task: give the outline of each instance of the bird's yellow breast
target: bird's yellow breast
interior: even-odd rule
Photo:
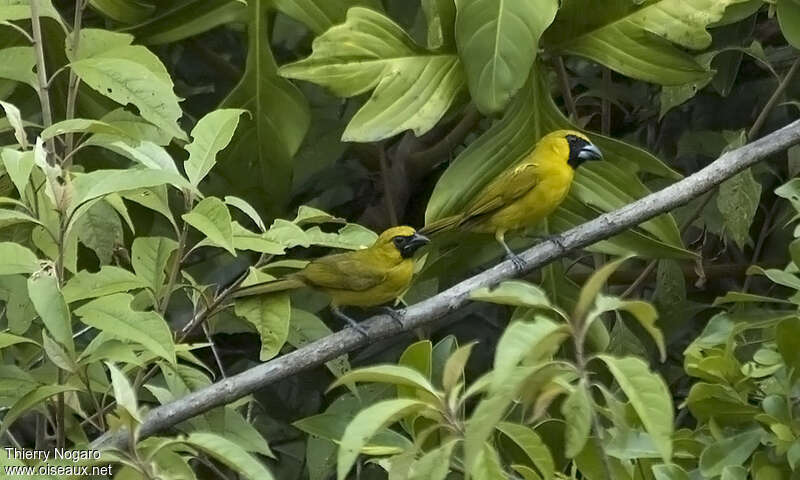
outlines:
[[[575,171],[566,163],[549,162],[537,167],[539,181],[534,188],[517,200],[493,213],[473,228],[474,231],[489,233],[510,231],[535,225],[554,211],[562,202],[569,192]]]
[[[414,267],[413,259],[405,259],[389,270],[384,281],[373,287],[360,291],[324,288],[324,292],[330,296],[334,305],[343,306],[353,306],[368,307],[380,305],[393,301],[402,295],[408,288],[412,279]]]

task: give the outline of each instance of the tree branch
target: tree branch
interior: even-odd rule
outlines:
[[[491,287],[516,275],[516,269],[510,261],[503,262],[405,310],[403,328],[387,315],[377,315],[362,323],[369,335],[363,336],[352,329],[345,329],[311,343],[294,351],[196,391],[178,400],[161,406],[149,412],[140,428],[140,438],[147,437],[218,406],[227,404],[277,381],[311,368],[372,342],[427,324],[468,303],[470,292],[480,287]],[[706,167],[692,175],[665,188],[610,213],[605,213],[554,238],[541,243],[521,253],[520,257],[526,262],[525,274],[563,256],[570,251],[584,247],[612,236],[690,201],[746,168],[771,155],[782,151],[800,142],[800,119],[775,132],[740,148],[728,152]],[[107,433],[93,442],[90,448],[123,447],[127,441],[127,432]]]

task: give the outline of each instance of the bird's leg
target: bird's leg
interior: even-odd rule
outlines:
[[[395,309],[391,307],[387,306],[383,306],[379,309],[384,313],[385,313],[397,323],[401,328],[405,328],[404,320],[405,316],[405,309]]]
[[[553,242],[563,255],[567,250],[563,243],[563,237],[559,234],[546,234],[544,235],[532,235],[526,237],[533,239],[539,243],[543,243],[549,241]]]
[[[332,304],[331,309],[332,313],[338,318],[346,322],[350,326],[357,331],[366,337],[368,336],[367,331],[355,320],[349,316],[344,313],[338,306]]]
[[[516,271],[520,274],[524,272],[526,266],[526,262],[512,251],[505,242],[504,237],[505,232],[501,231],[498,231],[495,236],[496,240],[501,244],[505,251],[508,259],[511,260],[514,267]]]

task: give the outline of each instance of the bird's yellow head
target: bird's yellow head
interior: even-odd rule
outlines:
[[[407,226],[398,226],[387,229],[380,235],[371,248],[376,249],[389,257],[398,260],[411,258],[418,249],[429,242],[428,238],[416,232],[414,228]]]
[[[593,160],[601,160],[603,156],[600,150],[590,141],[588,137],[580,132],[572,130],[557,130],[550,133],[541,138],[537,144],[537,149],[543,148],[552,150],[555,154],[555,158],[564,159],[574,170],[586,161]]]

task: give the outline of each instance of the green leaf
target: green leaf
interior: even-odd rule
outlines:
[[[654,306],[646,301],[638,300],[623,300],[617,297],[606,296],[601,294],[597,298],[595,302],[595,308],[589,315],[590,318],[595,317],[605,312],[612,311],[624,311],[630,313],[632,317],[636,319],[645,331],[651,336],[659,351],[661,362],[666,361],[666,346],[663,333],[656,325],[656,321],[658,318],[658,313]]]
[[[329,408],[327,412],[309,417],[293,422],[293,426],[312,436],[330,440],[338,444],[342,438],[353,416],[357,413],[359,408],[352,412],[342,412],[334,408],[335,413]],[[408,439],[402,435],[389,428],[380,430],[371,437],[366,445],[362,447],[361,452],[375,454],[389,454],[377,452],[400,452],[409,447],[410,443]],[[369,402],[362,401],[358,405],[368,405]]]
[[[249,480],[273,480],[274,478],[266,467],[237,444],[225,438],[214,433],[206,432],[193,432],[188,435],[184,441],[188,445],[192,446],[199,449]]]
[[[131,250],[131,259],[133,268],[138,278],[147,284],[156,295],[160,291],[166,279],[165,269],[171,255],[177,248],[177,242],[171,239],[163,237],[137,237],[133,242]]]
[[[217,421],[217,417],[210,421],[210,425],[215,432],[236,443],[248,452],[257,453],[273,458],[275,458],[266,441],[253,424],[252,424],[231,406],[227,406],[222,409],[222,415],[218,415],[221,422]]]
[[[34,163],[34,157],[32,151],[21,152],[16,150],[4,148],[2,151],[2,159],[6,172],[9,176],[17,189],[21,198],[25,198],[24,196]]]
[[[95,145],[109,150],[117,154],[130,159],[148,169],[159,170],[163,170],[175,174],[176,178],[179,178],[179,173],[172,158],[166,150],[161,146],[148,140],[134,141],[129,140],[109,139],[108,136],[99,135],[95,135],[81,145]],[[175,182],[183,183],[183,178]]]
[[[36,255],[27,248],[16,243],[10,242],[0,242],[0,275],[27,274],[33,273],[39,269],[39,263]]]
[[[74,355],[75,348],[72,336],[72,324],[69,310],[61,292],[54,272],[50,270],[42,270],[30,276],[27,283],[29,296],[36,311],[42,320],[48,331],[57,342],[67,349],[69,353]]]
[[[743,467],[736,465],[738,466],[726,466],[723,470],[721,480],[747,480],[748,476],[749,470]],[[758,478],[761,478],[760,474]]]
[[[205,235],[212,244],[222,247],[234,256],[236,256],[236,252],[233,245],[232,220],[226,205],[219,199],[215,197],[206,197],[195,206],[190,212],[183,215],[182,218],[189,224]]]
[[[569,395],[562,405],[561,412],[566,422],[565,439],[566,443],[564,453],[568,458],[573,458],[581,452],[589,438],[591,432],[593,411],[592,403],[584,382],[580,382]]]
[[[66,351],[63,347],[49,336],[46,330],[42,330],[42,346],[49,360],[60,369],[74,374],[77,370],[77,366],[70,353]]]
[[[442,385],[446,393],[450,392],[464,376],[464,370],[475,342],[472,342],[459,348],[448,357],[443,370],[442,379]]]
[[[177,232],[178,228],[169,206],[167,189],[164,185],[160,186],[122,192],[120,196],[128,200],[139,204],[164,216],[170,223]]]
[[[572,317],[577,321],[583,322],[592,306],[595,302],[598,295],[601,291],[608,279],[619,267],[623,263],[631,257],[623,257],[606,264],[594,272],[581,289],[579,299],[574,309]]]
[[[223,199],[227,205],[237,208],[246,214],[256,225],[262,232],[266,232],[267,229],[262,219],[256,210],[248,203],[243,199],[233,196],[227,196]]]
[[[252,205],[265,205],[274,216],[281,212],[289,196],[294,165],[293,158],[298,150],[310,124],[309,107],[303,94],[290,82],[278,76],[276,63],[269,45],[271,36],[269,18],[266,11],[272,2],[256,1],[250,2],[244,12],[247,18],[248,50],[245,71],[241,80],[222,103],[221,107],[246,109],[251,113],[251,118],[242,119],[230,146],[219,156],[216,171],[238,192]],[[232,187],[224,190],[224,194],[231,193]],[[178,22],[185,22],[185,17],[178,17]]]
[[[133,103],[143,118],[182,140],[188,139],[177,123],[183,113],[178,103],[179,99],[172,91],[172,81],[166,69],[156,55],[144,47],[130,44],[134,39],[131,35],[96,29],[82,29],[80,33],[82,46],[76,55],[69,50],[73,42],[66,42],[67,54],[73,72],[92,89],[124,106]]]
[[[456,6],[454,0],[422,0],[421,5],[427,21],[427,43],[429,48],[434,49],[454,44],[455,30]]]
[[[5,60],[0,66],[0,78],[3,78],[20,82],[28,85],[35,89],[38,89],[38,81],[34,72],[36,61],[34,48],[30,46],[18,47],[11,47],[0,50],[0,57]],[[21,124],[16,119],[9,116],[8,120],[15,129],[15,135],[19,135],[17,127]],[[2,8],[0,5],[0,12],[2,12]],[[20,137],[17,136],[18,142]],[[6,112],[8,116],[8,110]]]
[[[216,164],[216,155],[229,144],[238,125],[240,116],[246,111],[239,109],[220,109],[209,113],[199,120],[191,133],[193,141],[185,147],[189,154],[189,158],[184,165],[185,170],[190,182],[196,187],[200,182]]]
[[[750,242],[749,231],[759,204],[762,189],[761,184],[756,181],[750,169],[748,169],[721,183],[719,187],[719,192],[716,199],[717,206],[722,214],[725,227],[731,237],[741,249]]]
[[[782,34],[789,43],[796,48],[800,48],[800,5],[794,0],[777,0],[777,15]]]
[[[456,55],[430,52],[418,47],[401,27],[385,16],[370,9],[355,7],[348,11],[347,20],[344,24],[333,27],[314,40],[312,55],[305,59],[282,67],[279,71],[282,76],[315,82],[330,89],[338,96],[350,97],[375,89],[374,93],[352,118],[342,137],[343,141],[369,142],[384,139],[406,130],[413,130],[417,137],[431,129],[449,109],[464,87],[464,75]]]
[[[9,346],[15,345],[21,343],[31,343],[36,345],[40,345],[38,343],[28,338],[8,333],[0,332],[0,350]]]
[[[485,114],[494,114],[503,111],[511,99],[525,83],[527,77],[525,73],[529,72],[536,58],[539,38],[555,17],[560,4],[555,0],[529,0],[525,1],[505,0],[456,0],[457,12],[455,31],[459,54],[465,69],[472,98],[481,112]]]
[[[514,373],[514,368],[525,359],[530,363],[546,360],[553,355],[570,335],[570,327],[565,324],[558,324],[542,316],[537,316],[533,322],[515,321],[508,326],[499,340],[496,348],[492,381],[492,391],[498,391],[504,387]]]
[[[28,147],[27,135],[24,129],[24,125],[20,111],[16,106],[8,102],[0,101],[0,105],[5,112],[7,120],[12,127],[14,132],[14,135],[18,143],[23,149],[27,149]]]
[[[316,34],[321,34],[331,27],[344,21],[347,10],[351,7],[360,5],[380,10],[381,6],[379,1],[375,0],[274,0],[274,7],[283,13],[303,23]]]
[[[126,137],[128,136],[127,132],[115,126],[99,120],[77,118],[58,122],[44,129],[40,135],[45,140],[69,133],[98,133],[111,134]]]
[[[304,310],[296,309],[291,309],[291,318],[286,342],[296,348],[299,348],[314,341],[327,336],[333,333],[329,327],[317,316]],[[326,366],[335,377],[339,377],[350,370],[350,366],[347,355],[343,355],[327,362]]]
[[[31,15],[30,0],[0,0],[0,20],[9,21],[30,19]],[[61,23],[61,16],[52,4],[50,0],[41,0],[39,3],[40,15],[44,17],[49,17]]]
[[[549,449],[536,432],[530,427],[514,423],[506,422],[502,422],[497,425],[498,432],[499,431],[513,441],[516,445],[522,449],[525,454],[542,475],[545,480],[552,480],[555,470],[555,464]]]
[[[119,267],[105,265],[97,272],[81,271],[67,281],[62,290],[66,302],[71,303],[76,301],[100,297],[146,287],[149,285],[132,273]]]
[[[712,305],[716,306],[733,303],[776,303],[789,304],[792,302],[782,299],[743,292],[727,291],[724,296],[715,298],[715,299]]]
[[[470,299],[508,305],[523,307],[541,308],[550,310],[554,309],[545,292],[539,287],[524,281],[516,280],[508,280],[501,283],[493,288],[485,287],[474,290],[470,292]]]
[[[74,212],[80,205],[93,199],[113,193],[118,193],[126,191],[169,184],[179,188],[190,187],[186,180],[171,171],[148,169],[128,169],[126,170],[96,170],[90,173],[76,176],[72,183],[73,195],[69,213]]]
[[[124,244],[124,236],[122,224],[119,216],[109,203],[101,200],[92,204],[76,221],[73,227],[77,234],[79,241],[94,252],[102,265],[107,265],[111,263],[115,250]]]
[[[141,416],[139,415],[137,398],[132,386],[123,372],[118,369],[112,362],[105,362],[110,374],[114,395],[117,405],[117,410],[122,409],[133,419],[138,423],[141,423]]]
[[[4,228],[22,223],[31,223],[43,226],[38,220],[23,212],[14,210],[0,209],[0,229]]]
[[[660,453],[664,461],[668,462],[672,455],[672,440],[674,412],[670,393],[662,378],[649,370],[648,365],[640,359],[632,357],[618,358],[606,355],[599,355],[596,357],[604,362],[629,400]]]
[[[94,9],[110,19],[127,24],[133,24],[145,20],[155,10],[155,6],[136,0],[89,0],[89,4]]]
[[[423,375],[426,379],[430,380],[432,367],[432,344],[430,340],[421,340],[408,346],[403,352],[397,362],[398,366],[403,366],[415,370]],[[399,384],[397,387],[397,396],[415,398],[415,388]]]
[[[775,330],[775,339],[778,349],[786,364],[786,366],[792,369],[796,372],[800,372],[800,350],[798,343],[800,332],[800,318],[794,317],[785,320],[778,324]]]
[[[721,474],[726,467],[741,465],[747,460],[760,443],[762,432],[760,429],[754,429],[718,441],[707,446],[703,451],[699,460],[699,464],[700,470],[704,477],[713,477]]]
[[[705,30],[708,25],[721,19],[727,6],[741,0],[690,0],[686,1],[664,0],[636,3],[623,0],[611,0],[600,7],[589,0],[570,0],[563,5],[556,20],[545,36],[547,47],[561,52],[583,56],[603,64],[627,76],[664,85],[679,85],[710,75],[687,54],[674,46],[672,42],[689,49],[705,49],[711,42],[711,35]]]
[[[459,440],[450,440],[442,445],[426,453],[412,464],[409,471],[408,480],[444,480],[447,475],[450,471],[450,458],[454,448]]]
[[[244,2],[237,0],[210,1],[206,0],[189,0],[181,3],[170,4],[146,21],[130,29],[129,33],[133,34],[140,43],[151,45],[158,45],[176,42],[207,31],[224,24],[244,20],[247,10]]]
[[[288,292],[237,299],[234,304],[234,311],[236,315],[245,319],[255,327],[259,334],[261,341],[260,361],[265,361],[277,355],[288,339],[291,308]]]
[[[337,476],[338,480],[344,480],[352,467],[362,448],[377,431],[410,414],[429,408],[428,404],[419,400],[411,399],[392,399],[376,403],[360,411],[352,420],[347,427],[341,440],[338,456],[337,467]]]
[[[491,444],[485,443],[482,449],[478,454],[470,471],[475,480],[494,480],[507,478],[503,470],[498,452],[495,449]]]
[[[421,392],[428,392],[428,400],[438,401],[436,390],[427,378],[418,371],[408,367],[396,365],[376,365],[378,366],[366,367],[351,371],[335,380],[328,389],[329,390],[341,385],[359,382],[370,382],[387,383],[406,386],[414,388]]]
[[[655,478],[655,480],[690,480],[689,476],[685,470],[679,466],[674,464],[662,464],[653,466],[652,470]]]
[[[138,343],[157,356],[165,359],[174,364],[176,362],[175,347],[170,329],[164,319],[157,313],[153,311],[144,312],[132,310],[131,306],[134,296],[123,293],[117,293],[93,300],[75,310],[75,314],[79,316],[84,324],[94,327],[115,337]]]
[[[76,387],[67,385],[42,385],[30,391],[17,400],[11,408],[6,413],[3,419],[2,426],[0,426],[0,434],[2,434],[22,415],[28,412],[33,408],[45,400],[60,393],[80,390]]]

